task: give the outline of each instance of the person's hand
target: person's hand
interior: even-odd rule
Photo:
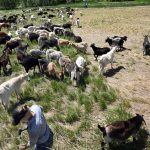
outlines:
[[[25,150],[26,148],[26,144],[21,144],[17,147],[19,147],[19,150]]]

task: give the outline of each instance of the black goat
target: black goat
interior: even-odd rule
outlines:
[[[64,32],[64,36],[72,38],[76,37],[75,36],[75,34],[73,32],[65,30]]]
[[[65,29],[70,29],[71,31],[71,28],[72,24],[70,23],[66,23],[61,26]]]
[[[23,57],[21,62],[19,63],[26,69],[24,70],[28,73],[30,69],[34,68],[34,72],[35,72],[35,68],[37,65],[40,73],[41,71],[38,59],[33,57],[29,55],[25,56],[27,57]]]
[[[79,43],[82,42],[82,38],[79,36],[74,36],[74,39],[75,43]]]
[[[3,44],[7,44],[5,43],[11,39],[12,38],[8,35],[7,35],[3,37],[0,37],[0,45]]]
[[[143,49],[143,55],[145,55],[149,52],[148,51],[150,52],[150,43],[148,39],[148,35],[146,35],[144,36]]]
[[[105,141],[101,143],[102,150],[104,150],[104,144],[106,143],[110,144],[109,143],[114,140],[121,141],[128,139],[131,136],[133,136],[133,140],[135,141],[135,135],[139,130],[142,124],[143,121],[146,125],[146,123],[142,115],[136,114],[137,115],[125,121],[118,121],[110,124],[104,127],[101,127],[99,124],[98,127],[103,134],[103,137]]]
[[[30,34],[30,31],[27,35],[27,37],[32,43],[34,40],[38,42],[39,34],[32,32]]]
[[[34,25],[33,24],[32,22],[31,24],[25,25],[24,24],[23,28],[27,28]]]
[[[99,48],[101,47],[96,47],[94,43],[89,46],[93,49],[94,54],[93,54],[96,60],[97,60],[98,56],[100,56],[109,52],[110,50],[111,49],[107,47]]]
[[[50,47],[56,47],[59,52],[60,50],[60,49],[58,45],[59,45],[58,39],[52,39],[48,40],[50,39],[45,39],[45,38],[44,36],[42,41],[42,37],[38,37],[40,38],[39,43],[42,43],[40,44],[40,48],[41,50],[48,49]]]

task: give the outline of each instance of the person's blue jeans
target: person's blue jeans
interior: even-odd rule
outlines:
[[[35,149],[36,150],[51,150],[51,149],[53,145],[53,133],[51,130],[50,135],[50,136],[48,140],[44,143],[40,144],[36,144]]]

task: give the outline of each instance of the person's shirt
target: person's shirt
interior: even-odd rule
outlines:
[[[45,142],[49,139],[50,136],[52,136],[51,133],[52,133],[47,123],[40,107],[41,106],[35,105],[34,105],[30,107],[30,112],[31,110],[34,114],[34,115],[30,121],[29,121],[28,125],[28,129],[29,139],[28,146],[31,147],[35,145],[36,144],[41,144]]]

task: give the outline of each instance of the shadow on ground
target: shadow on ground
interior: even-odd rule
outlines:
[[[125,66],[118,66],[117,68],[106,70],[108,71],[104,73],[104,76],[108,77],[112,77],[113,76],[121,70],[126,68],[123,67]]]

